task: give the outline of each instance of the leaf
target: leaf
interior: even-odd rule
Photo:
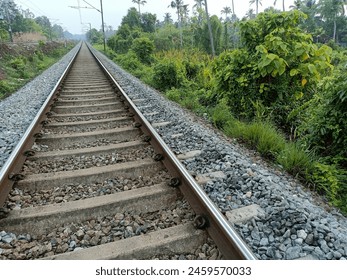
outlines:
[[[307,79],[304,78],[301,82],[302,86],[304,87],[307,83]]]
[[[304,61],[310,58],[308,54],[306,53],[305,52],[302,56],[302,61]]]
[[[314,74],[316,71],[316,67],[314,65],[310,64],[309,63],[308,68],[311,74]]]
[[[292,77],[300,73],[299,72],[297,69],[292,69],[290,72],[290,76],[292,76]]]

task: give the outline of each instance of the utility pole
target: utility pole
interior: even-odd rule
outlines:
[[[106,40],[104,24],[103,4],[102,0],[100,0],[100,10],[89,3],[87,1],[83,0],[81,1],[85,2],[88,6],[89,4],[89,7],[73,6],[69,6],[69,7],[77,9],[85,8],[90,9],[94,9],[98,11],[101,15],[102,26],[103,36],[103,40],[104,52],[106,52]]]
[[[104,23],[103,8],[103,4],[102,0],[100,0],[101,13],[102,21],[103,38],[104,52],[106,52],[106,41],[105,30]]]

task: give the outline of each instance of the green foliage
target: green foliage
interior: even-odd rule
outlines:
[[[115,59],[116,62],[120,64],[123,68],[129,71],[133,71],[143,67],[142,66],[141,62],[138,57],[133,51],[129,51],[129,52],[123,55],[117,55],[117,57]]]
[[[303,179],[307,173],[308,173],[312,170],[313,156],[309,153],[306,152],[300,148],[300,146],[294,143],[287,143],[282,151],[278,154],[277,158],[277,162],[288,172],[294,176],[299,176]]]
[[[1,72],[5,74],[5,78],[0,80],[0,99],[4,98],[8,96],[12,93],[19,88],[30,79],[38,75],[41,71],[46,69],[54,63],[64,54],[74,46],[69,44],[67,49],[61,44],[52,44],[50,47],[50,51],[47,51],[45,55],[42,51],[43,47],[50,44],[45,44],[41,43],[31,54],[26,54],[27,49],[22,50],[18,49],[11,56],[7,56],[3,58],[0,62]],[[19,55],[16,53],[23,53],[23,55]]]
[[[9,93],[14,91],[14,89],[13,85],[11,85],[8,81],[4,80],[0,80],[0,100],[8,94],[9,94]]]
[[[142,63],[146,64],[150,64],[152,60],[152,57],[154,49],[154,43],[149,38],[145,37],[139,37],[141,38],[137,38],[133,41],[131,49],[137,56]]]
[[[184,81],[184,70],[182,66],[178,63],[169,59],[164,58],[159,61],[158,62],[153,68],[154,72],[155,81],[154,82],[156,86],[159,90],[165,91],[169,89],[182,86]]]
[[[285,141],[283,136],[269,123],[265,122],[255,122],[243,125],[241,128],[241,134],[242,132],[241,138],[252,147],[256,149],[263,156],[272,158],[276,156],[280,152],[281,152],[284,146]]]
[[[346,168],[347,166],[347,113],[347,86],[346,75],[347,65],[345,65],[329,79],[325,79],[320,92],[317,93],[313,101],[312,106],[308,107],[304,121],[300,127],[300,129],[302,136],[302,140],[307,146],[323,156],[330,158],[330,162],[338,163]]]
[[[219,101],[219,102],[215,107],[210,110],[211,119],[213,124],[218,128],[220,129],[224,129],[224,128],[228,122],[233,121],[234,121],[234,118],[230,111],[230,109],[225,99],[223,99]]]
[[[19,56],[9,61],[9,65],[14,69],[15,69],[20,78],[26,78],[26,74],[25,70],[26,68],[27,60],[26,58],[22,56]]]
[[[347,212],[347,189],[347,172],[343,170],[337,168],[336,166],[332,165],[323,164],[318,162],[314,162],[314,167],[311,174],[308,174],[308,178],[313,182],[315,188],[320,192],[327,195],[329,199],[334,206],[341,207]]]
[[[312,88],[316,87],[321,78],[331,71],[330,59],[331,49],[326,46],[319,47],[312,43],[312,38],[298,28],[296,24],[306,17],[301,13],[295,11],[284,13],[260,13],[256,19],[240,23],[241,37],[244,48],[221,54],[216,60],[213,68],[216,84],[216,94],[211,97],[211,101],[215,102],[221,98],[226,98],[234,114],[249,120],[253,119],[257,112],[253,104],[262,104],[270,118],[278,125],[287,130],[298,120],[293,120],[289,124],[287,117],[293,109],[309,99]]]

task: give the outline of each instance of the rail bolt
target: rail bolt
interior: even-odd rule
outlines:
[[[181,185],[181,182],[179,178],[172,178],[169,183],[169,186],[175,188],[176,188]]]
[[[16,182],[24,179],[26,177],[22,174],[10,174],[9,177],[10,180],[15,181],[16,181]]]
[[[41,133],[38,133],[34,134],[34,137],[37,138],[42,138],[43,136],[43,134]]]
[[[209,227],[209,222],[207,217],[203,215],[199,215],[195,217],[193,224],[196,227],[194,228],[201,229],[207,229],[205,228]]]
[[[143,140],[143,141],[148,143],[149,142],[151,141],[151,136],[148,136],[148,135],[144,137]]]
[[[36,153],[34,150],[30,149],[31,150],[26,150],[24,153],[25,156],[30,157],[35,156],[35,152]]]
[[[135,129],[136,128],[139,128],[143,125],[141,123],[137,122],[134,124]]]
[[[48,117],[50,117],[54,114],[51,112],[47,112],[46,115]]]
[[[162,161],[164,158],[165,157],[161,154],[156,154],[154,158],[155,161]]]

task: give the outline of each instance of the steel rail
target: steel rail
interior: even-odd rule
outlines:
[[[62,75],[48,96],[46,100],[41,107],[36,116],[31,123],[14,149],[0,171],[0,208],[3,206],[6,200],[15,181],[23,179],[20,174],[21,169],[23,164],[26,159],[33,151],[30,150],[35,141],[35,138],[39,137],[39,133],[50,109],[50,107],[55,101],[55,95],[59,90],[63,81],[68,73],[78,54],[81,48],[82,44],[81,42],[78,49],[67,66]]]
[[[194,179],[151,125],[128,96],[105,66],[97,56],[92,48],[88,45],[90,50],[105,73],[116,86],[119,91],[122,95],[124,101],[134,115],[135,120],[140,124],[142,131],[151,138],[148,139],[159,154],[161,159],[166,167],[175,178],[172,184],[178,186],[184,195],[197,215],[196,224],[197,228],[205,228],[220,250],[224,258],[238,260],[256,260],[257,258],[235,230],[207,195],[201,188]]]

